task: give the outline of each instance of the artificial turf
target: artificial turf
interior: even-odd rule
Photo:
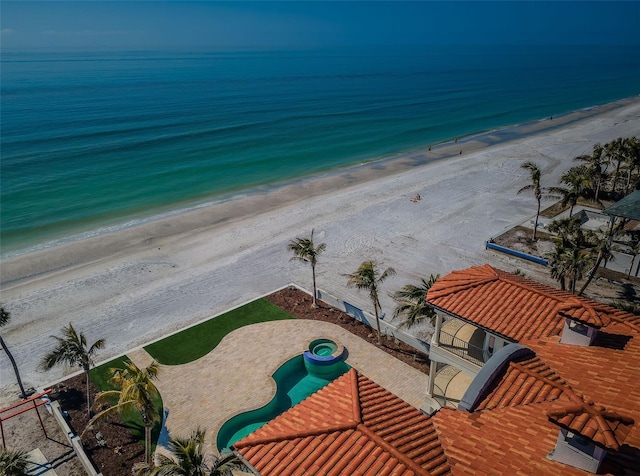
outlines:
[[[256,323],[278,320],[291,319],[295,317],[265,299],[258,299],[247,304],[156,342],[145,347],[146,351],[159,363],[167,365],[179,365],[191,362],[211,352],[224,337],[232,331],[244,326]]]

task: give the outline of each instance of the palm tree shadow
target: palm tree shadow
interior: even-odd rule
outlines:
[[[618,350],[624,350],[624,349],[631,338],[631,336],[620,334],[615,334],[607,332],[600,330],[593,344],[595,346]]]
[[[131,440],[128,440],[127,444],[140,443],[143,448],[144,448],[144,439],[145,429],[144,425],[138,422],[130,422],[127,424],[114,422],[113,424],[121,427],[127,430],[131,436]],[[162,428],[162,420],[156,420],[152,426],[151,435],[151,443],[152,447],[158,443]],[[144,454],[144,450],[143,451],[139,454]]]
[[[66,388],[60,391],[56,396],[56,399],[59,401],[62,408],[75,409],[79,409],[86,404],[85,394],[77,389],[73,388]]]
[[[620,291],[618,291],[618,298],[626,301],[634,303],[638,301],[637,294],[635,287],[630,284],[626,283],[622,285]]]

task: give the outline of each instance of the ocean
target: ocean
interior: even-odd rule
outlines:
[[[418,47],[366,47],[304,51],[2,51],[1,66],[0,255],[7,257],[68,240],[102,233],[207,203],[226,200],[292,180],[511,125],[542,119],[640,94],[640,49],[636,47],[463,47],[424,46]]]

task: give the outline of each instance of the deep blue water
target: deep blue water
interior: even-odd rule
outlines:
[[[609,102],[640,94],[640,49],[636,47],[385,47],[313,51],[169,52],[152,51],[50,52],[1,51],[1,254],[7,255],[65,237],[185,207],[313,173],[370,160],[480,132]]]

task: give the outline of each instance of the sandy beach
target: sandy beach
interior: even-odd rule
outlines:
[[[524,161],[534,161],[543,169],[542,186],[553,186],[578,155],[590,153],[594,144],[640,134],[640,100],[636,98],[556,118],[466,139],[303,180],[227,202],[115,232],[3,260],[1,271],[1,300],[12,315],[11,323],[1,331],[18,364],[25,386],[39,388],[64,376],[64,370],[37,371],[38,362],[54,343],[50,337],[70,322],[91,341],[105,337],[107,345],[98,358],[103,361],[292,282],[311,288],[311,274],[308,266],[291,260],[285,245],[293,238],[315,229],[315,239],[328,245],[317,267],[319,288],[369,310],[370,306],[366,293],[346,288],[345,273],[353,272],[363,260],[373,259],[396,269],[397,276],[385,282],[381,305],[389,315],[394,302],[385,294],[421,277],[490,262],[509,270],[510,261],[485,250],[484,242],[536,214],[534,196],[516,193],[530,178],[520,166]],[[16,398],[17,386],[9,361],[3,355],[0,370],[0,404]],[[419,193],[421,201],[410,200]]]

